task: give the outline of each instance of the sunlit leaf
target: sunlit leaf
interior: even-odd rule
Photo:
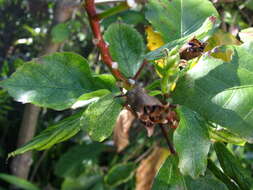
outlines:
[[[209,139],[208,134],[207,126],[204,122],[200,120],[199,115],[193,111],[185,107],[179,107],[178,111],[180,119],[179,125],[174,134],[174,142],[179,159],[179,166],[181,173],[185,175],[189,175],[194,178],[201,176],[199,175],[204,175],[206,169],[207,163],[207,156],[211,143]]]
[[[22,66],[8,79],[0,83],[0,85],[7,89],[10,95],[14,97],[18,101],[24,103],[32,103],[39,106],[51,108],[58,110],[62,110],[70,107],[81,94],[92,91],[95,87],[92,81],[92,76],[87,61],[82,57],[76,54],[72,53],[55,53],[50,55],[44,56],[38,59],[34,59],[33,61],[26,63]]]
[[[216,128],[210,127],[209,129],[209,133],[210,139],[211,139],[216,142],[224,142],[233,144],[243,146],[245,145],[246,141],[245,139],[239,137],[238,135],[234,134],[226,129],[224,128]]]
[[[24,153],[31,150],[42,150],[47,149],[51,147],[55,144],[59,143],[66,140],[70,138],[76,134],[80,131],[80,120],[82,112],[73,115],[65,119],[54,125],[50,126],[39,134],[26,144],[20,148],[19,148],[13,152],[9,153],[9,157]]]
[[[242,41],[245,42],[253,41],[253,27],[248,28],[244,29],[239,32],[239,36]],[[252,0],[252,4],[253,6],[253,2]]]
[[[105,40],[108,42],[111,55],[114,61],[118,63],[119,69],[122,73],[123,73],[128,77],[133,77],[138,70],[142,63],[143,56],[144,50],[144,45],[142,37],[135,29],[130,26],[126,24],[120,23],[115,23],[111,25],[110,26],[105,33]]]
[[[112,94],[107,94],[109,95],[104,96],[98,100],[98,101],[91,104],[89,106],[85,111],[83,115],[81,120],[81,124],[83,127],[83,129],[87,131],[89,135],[93,140],[100,141],[100,142],[104,140],[109,137],[112,133],[118,114],[119,114],[122,107],[119,103],[117,98],[114,98]]]
[[[156,60],[166,56],[165,49],[171,50],[172,49],[176,47],[180,47],[187,43],[188,41],[194,37],[199,40],[207,40],[213,33],[218,25],[218,22],[216,17],[209,17],[202,23],[201,27],[194,31],[190,34],[189,35],[176,40],[172,41],[157,49],[150,52],[145,55],[145,58],[150,61]]]
[[[105,95],[110,93],[110,91],[106,89],[99,89],[101,90],[97,90],[89,93],[86,93],[80,96],[76,101],[71,107],[72,109],[76,109],[77,108],[82,107],[91,103],[98,100],[101,97]]]
[[[229,45],[241,45],[241,42],[234,36],[230,33],[222,31],[223,30],[217,30],[212,36],[212,37],[208,39],[206,49],[205,47],[205,51],[208,51],[218,46]]]
[[[152,25],[162,36],[165,42],[170,42],[181,38],[187,36],[191,34],[201,27],[206,18],[212,16],[219,16],[215,8],[210,1],[206,0],[175,0],[171,1],[165,0],[149,0],[147,4],[147,10],[145,13],[147,18]],[[194,12],[191,11],[194,6]]]
[[[230,47],[234,52],[231,62],[224,63],[222,60],[209,57],[204,57],[199,61],[197,65],[187,72],[185,76],[179,80],[179,81],[173,95],[175,103],[181,104],[186,106],[197,112],[208,120],[228,129],[232,132],[246,139],[251,142],[253,142],[253,111],[252,113],[253,100],[252,96],[253,92],[253,68],[251,62],[253,58],[252,50],[253,43],[248,44],[244,44],[240,46],[232,46]]]

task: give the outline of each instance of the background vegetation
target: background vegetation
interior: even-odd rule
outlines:
[[[0,189],[41,189],[86,190],[126,189],[149,190],[153,181],[153,189],[229,189],[238,189],[247,190],[252,189],[253,147],[247,142],[252,142],[252,130],[237,123],[238,121],[228,113],[229,118],[224,118],[227,113],[214,115],[217,110],[206,110],[197,106],[205,103],[204,95],[199,92],[193,93],[184,82],[175,84],[183,72],[178,72],[177,68],[169,66],[171,72],[167,72],[164,66],[164,51],[155,49],[167,44],[169,57],[173,57],[178,49],[190,40],[184,36],[192,34],[199,39],[208,43],[204,51],[219,59],[219,64],[231,62],[231,44],[245,64],[251,62],[252,45],[246,48],[248,53],[239,49],[239,45],[253,41],[253,0],[228,0],[198,1],[188,0],[185,7],[164,12],[157,0],[149,1],[137,1],[137,7],[126,2],[100,3],[96,5],[97,11],[102,19],[100,23],[105,40],[109,43],[112,57],[120,63],[120,69],[127,78],[133,77],[142,64],[144,54],[149,61],[138,77],[138,82],[161,100],[167,92],[176,88],[173,98],[186,107],[181,107],[178,115],[180,119],[194,128],[188,138],[182,138],[179,129],[174,137],[177,151],[194,160],[194,152],[202,154],[198,164],[190,164],[188,168],[179,163],[180,170],[176,167],[178,160],[170,154],[166,140],[157,126],[152,137],[147,137],[147,132],[139,120],[134,121],[134,117],[127,111],[122,112],[111,137],[110,131],[97,131],[91,127],[95,118],[88,115],[88,130],[80,130],[79,121],[82,113],[86,107],[77,109],[68,109],[75,101],[57,105],[35,99],[31,102],[44,108],[37,108],[31,105],[14,101],[10,94],[15,97],[16,89],[8,93],[7,89],[0,88]],[[86,58],[96,80],[106,81],[98,89],[106,88],[107,91],[96,91],[97,95],[87,94],[80,100],[88,100],[92,97],[99,97],[107,93],[108,89],[118,95],[120,91],[111,75],[101,75],[110,71],[101,60],[101,55],[96,45],[83,2],[76,0],[0,0],[0,80],[5,80],[19,68],[24,68],[25,63],[43,55],[57,52],[73,52]],[[204,116],[213,121],[209,123],[208,139],[205,139],[205,132],[195,118]],[[226,75],[236,80],[232,69],[222,68],[212,76],[222,76],[220,81],[226,81]],[[84,66],[87,62],[77,55],[57,54],[52,59],[67,59],[72,56],[72,60],[80,61]],[[252,92],[246,98],[238,96],[238,102],[245,101],[247,105],[242,105],[238,108],[245,109],[250,113]],[[66,84],[72,79],[55,66],[53,71]],[[103,109],[103,102],[97,102],[98,106],[90,106],[86,111]],[[115,41],[124,41],[124,34],[131,43],[123,43],[124,47],[119,47]],[[209,68],[199,70],[192,76],[205,75]],[[117,106],[111,111],[107,111],[108,117],[118,116],[118,112],[114,113]],[[195,12],[196,2],[208,5]],[[201,87],[210,86],[210,78],[205,78]],[[214,15],[217,19],[215,24],[205,19]],[[237,81],[247,81],[248,73],[243,73],[243,77]],[[199,60],[198,58],[190,61],[191,69]],[[217,81],[214,89],[219,91],[222,85]],[[17,149],[35,137],[31,143],[21,149]],[[163,0],[162,5],[178,2]],[[179,18],[183,19],[179,33]],[[209,152],[202,147],[211,145]],[[196,115],[189,108],[204,115]],[[172,178],[168,178],[168,169],[172,174]],[[183,102],[189,97],[191,103]],[[11,156],[22,154],[8,159],[9,152]],[[43,150],[23,153],[29,150]],[[128,62],[133,63],[128,70]],[[199,26],[200,32],[194,33]],[[172,139],[172,132],[167,133]],[[101,122],[102,127],[108,125]],[[198,147],[197,141],[202,142]],[[121,52],[125,52],[126,59]],[[104,141],[99,143],[93,140]],[[158,171],[157,178],[153,180]],[[227,130],[223,128],[229,126]]]

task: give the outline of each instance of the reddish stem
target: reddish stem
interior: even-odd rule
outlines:
[[[85,3],[85,8],[87,12],[90,24],[94,37],[94,41],[95,45],[99,48],[100,52],[101,52],[102,60],[107,66],[118,81],[119,80],[124,81],[128,86],[129,84],[128,79],[124,77],[118,69],[119,68],[113,68],[112,66],[113,62],[110,54],[108,46],[104,40],[101,32],[100,27],[99,18],[96,12],[96,8],[95,5],[94,0],[86,0]]]
[[[148,63],[146,60],[144,60],[141,66],[133,78],[135,80],[137,80],[141,73],[144,68]]]

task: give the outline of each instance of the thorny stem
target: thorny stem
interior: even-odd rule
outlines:
[[[94,38],[94,44],[97,46],[101,53],[102,60],[107,67],[109,68],[111,72],[117,80],[124,81],[124,83],[128,86],[130,86],[128,79],[124,77],[121,73],[118,68],[114,68],[112,67],[113,63],[112,57],[111,57],[108,46],[104,40],[100,29],[100,24],[99,22],[100,20],[96,12],[96,8],[95,5],[94,0],[86,0],[85,3],[85,8],[87,12],[89,21],[91,26]]]
[[[159,126],[166,141],[168,145],[169,149],[171,153],[172,154],[176,154],[176,152],[170,140],[169,140],[167,132],[163,125],[159,125]]]

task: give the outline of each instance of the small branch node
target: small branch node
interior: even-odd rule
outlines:
[[[118,69],[118,63],[116,62],[112,62],[112,68],[114,69]]]
[[[133,85],[137,82],[136,81],[132,79],[128,79],[128,82],[132,85]]]
[[[100,40],[101,39],[93,38],[92,43],[93,41],[93,44],[97,46],[99,44]]]
[[[135,0],[127,0],[127,5],[131,8],[136,8],[138,5]]]

